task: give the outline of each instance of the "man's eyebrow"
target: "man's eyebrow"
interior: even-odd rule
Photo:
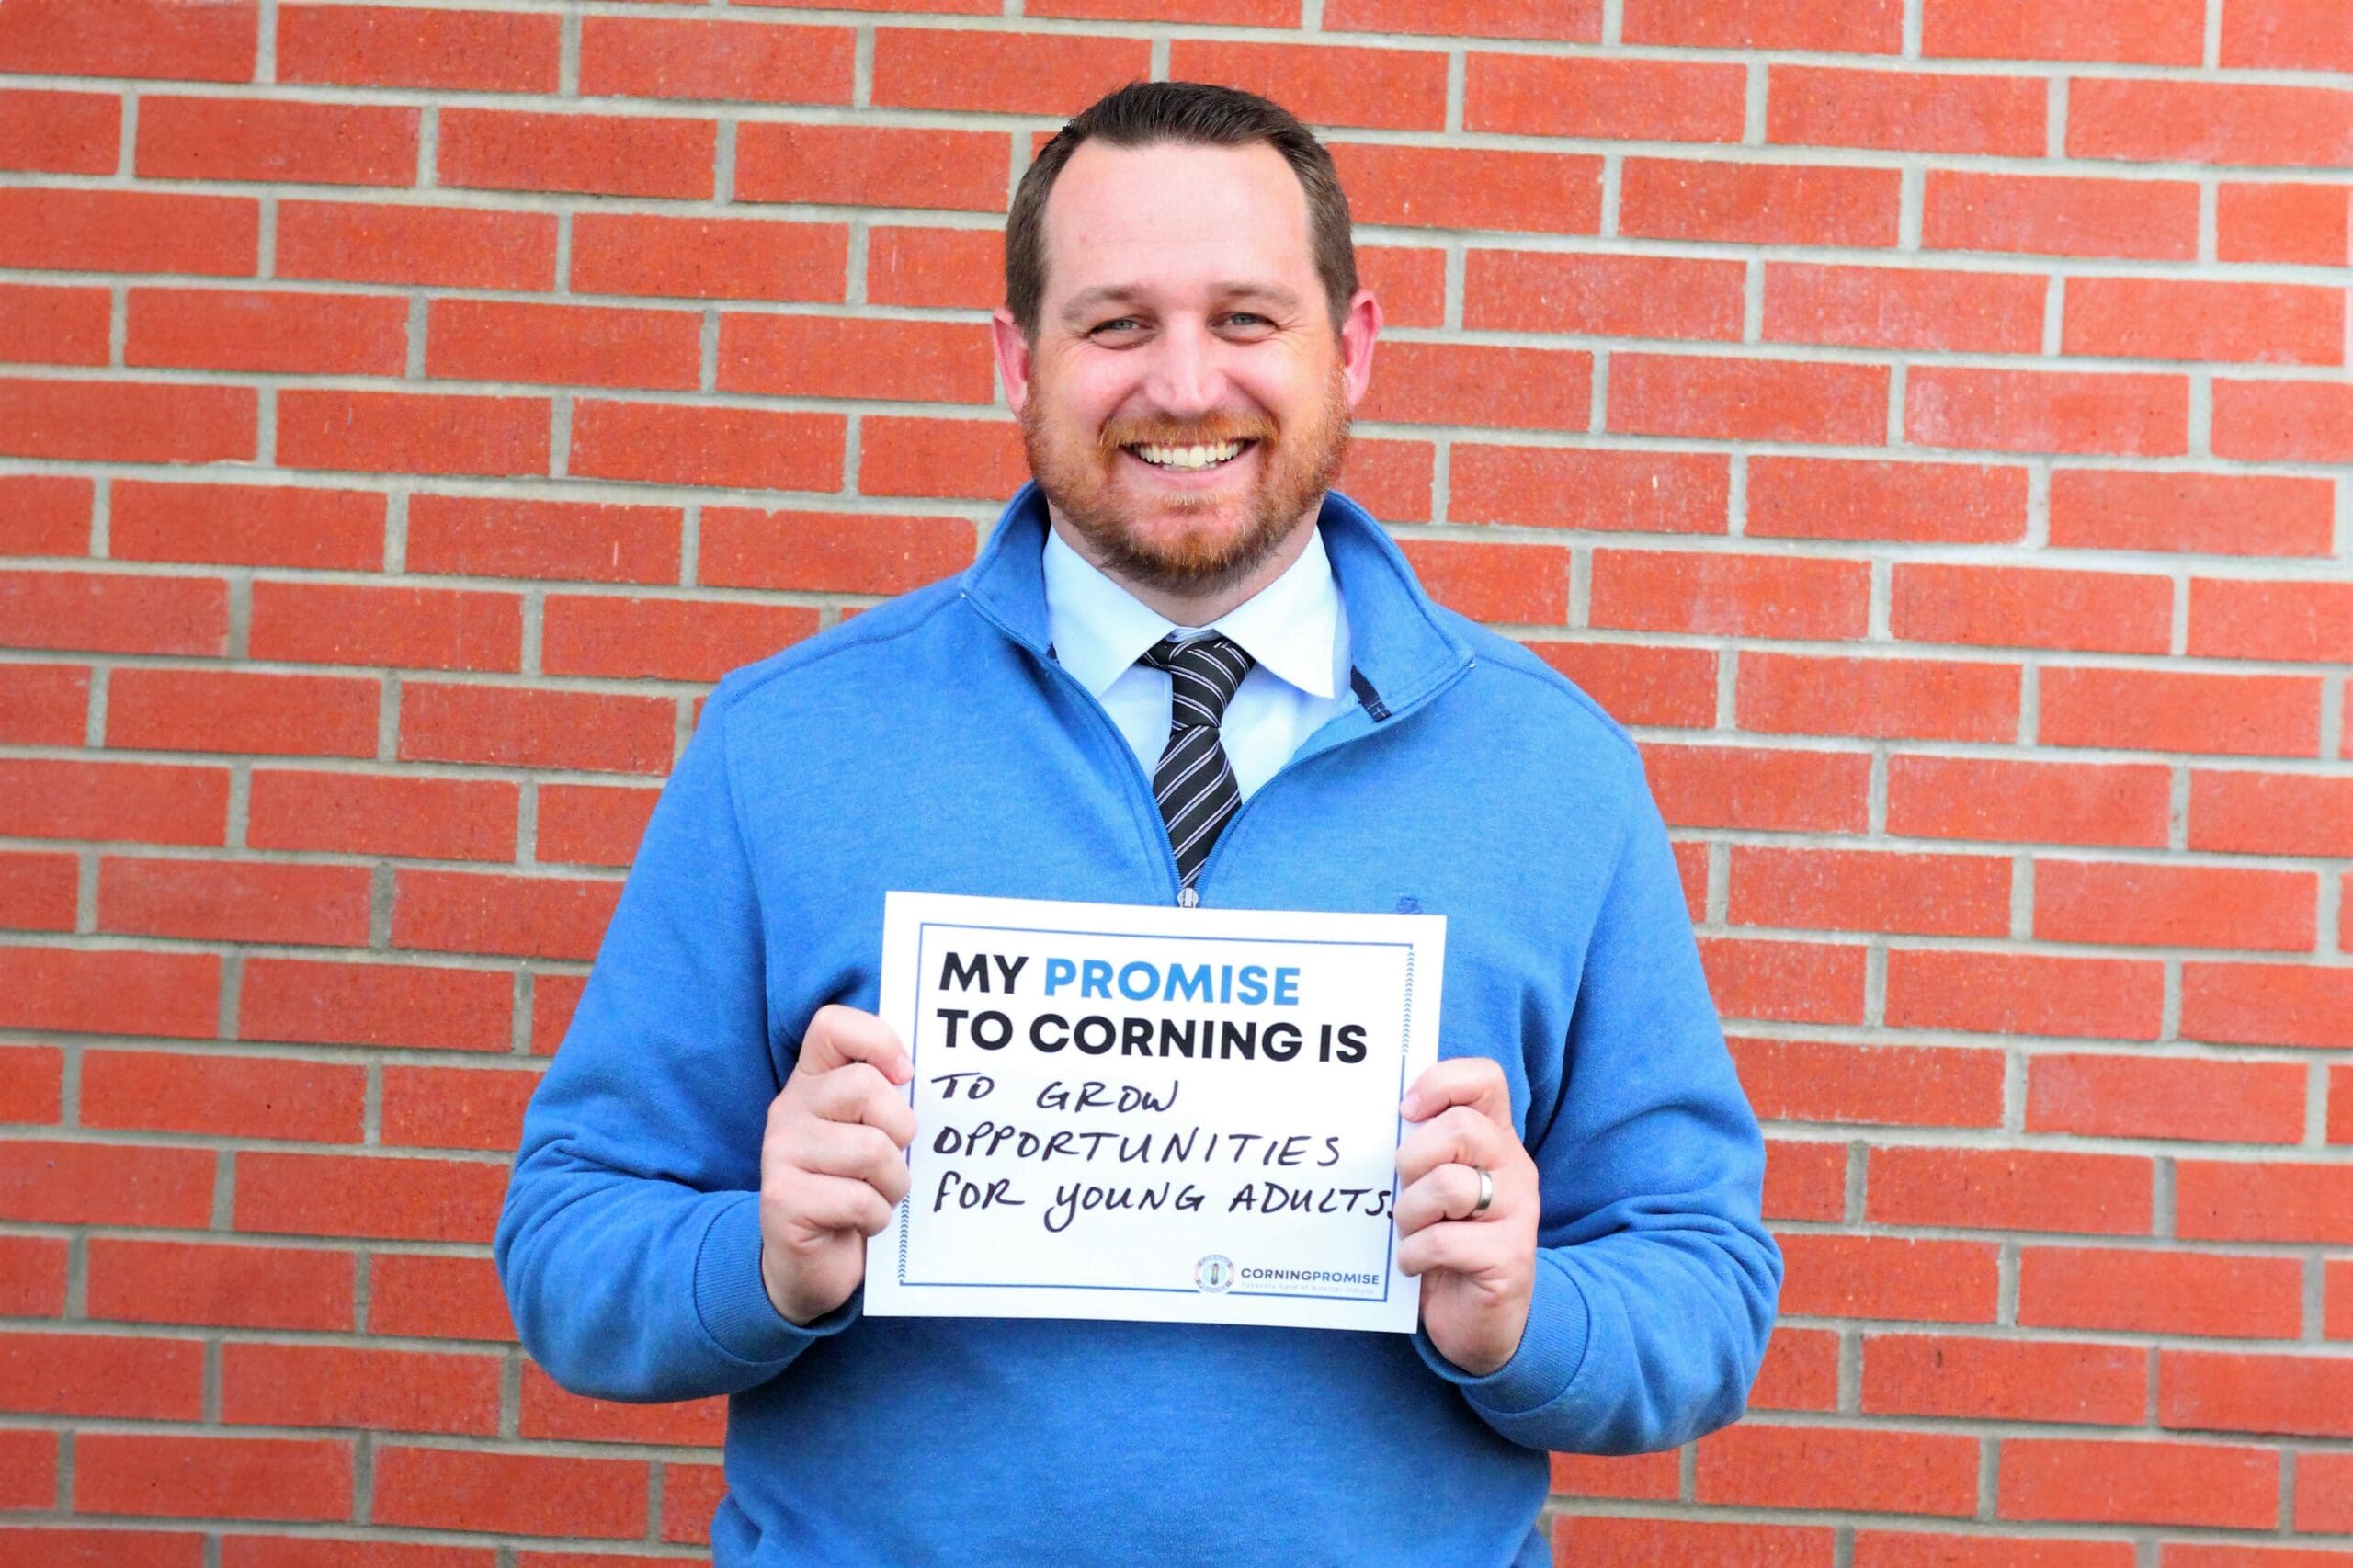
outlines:
[[[1133,284],[1103,284],[1079,290],[1064,305],[1063,314],[1066,320],[1076,321],[1102,308],[1133,303],[1147,298],[1147,290]],[[1256,300],[1284,310],[1298,310],[1301,301],[1294,291],[1277,283],[1236,281],[1213,284],[1210,292],[1221,301]]]

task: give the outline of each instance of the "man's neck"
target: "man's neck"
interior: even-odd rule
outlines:
[[[1186,593],[1136,581],[1114,563],[1102,559],[1081,533],[1068,525],[1058,508],[1049,502],[1048,513],[1052,528],[1069,548],[1146,607],[1181,627],[1206,627],[1264,590],[1300,559],[1314,531],[1324,498],[1318,495],[1276,548],[1248,574],[1199,593]]]

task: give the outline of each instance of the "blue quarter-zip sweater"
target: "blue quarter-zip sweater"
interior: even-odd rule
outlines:
[[[1781,1259],[1758,1219],[1763,1148],[1710,1003],[1665,833],[1628,736],[1577,690],[1520,648],[1431,603],[1377,523],[1335,493],[1320,521],[1353,630],[1356,704],[1322,726],[1228,824],[1197,883],[1207,905],[1440,914],[1449,919],[1440,1054],[1493,1056],[1509,1079],[1515,1121],[1541,1175],[1540,1250],[1527,1334],[1511,1361],[1484,1378],[1455,1369],[1423,1335],[1068,1321],[860,1318],[858,1296],[805,1329],[780,1317],[761,1285],[756,1195],[765,1119],[819,1006],[875,1006],[883,896],[891,889],[1121,903],[1174,903],[1179,881],[1147,778],[1100,704],[1050,657],[1040,562],[1043,502],[1025,487],[968,572],[876,608],[721,682],[655,811],[570,1030],[529,1107],[494,1251],[524,1345],[561,1385],[627,1402],[730,1394],[725,1498],[711,1526],[716,1568],[914,1568],[914,1564],[1536,1565],[1550,1560],[1533,1525],[1548,1486],[1545,1450],[1627,1451],[1671,1446],[1738,1417],[1772,1324]]]

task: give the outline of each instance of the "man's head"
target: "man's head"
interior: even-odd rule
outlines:
[[[1294,554],[1346,451],[1348,415],[1365,392],[1380,315],[1370,294],[1357,286],[1347,210],[1327,153],[1281,108],[1252,95],[1195,83],[1131,85],[1086,110],[1043,149],[1023,180],[1006,226],[1007,304],[995,322],[998,358],[1040,489],[1081,551],[1129,585],[1196,605],[1260,583]]]

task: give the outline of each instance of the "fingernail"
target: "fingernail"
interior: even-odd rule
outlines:
[[[1400,1107],[1401,1114],[1409,1119],[1416,1119],[1419,1108],[1418,1096],[1409,1092],[1402,1101]]]

